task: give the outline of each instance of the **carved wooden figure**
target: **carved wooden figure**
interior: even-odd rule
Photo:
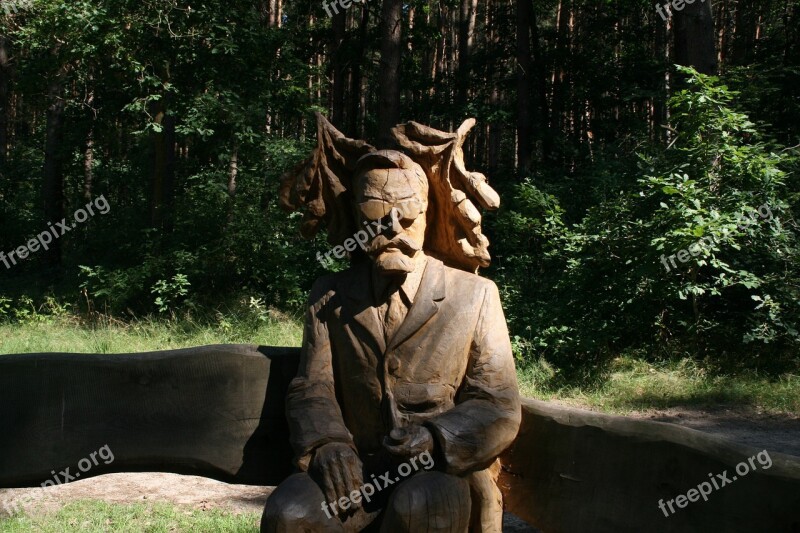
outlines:
[[[404,151],[377,150],[365,142],[348,139],[318,114],[318,145],[310,158],[284,177],[281,199],[287,209],[304,209],[303,234],[313,236],[325,223],[331,245],[345,245],[352,253],[350,269],[318,279],[310,295],[299,371],[287,394],[287,413],[298,472],[282,483],[268,500],[262,521],[262,532],[326,531],[449,532],[475,531],[500,532],[502,521],[502,497],[496,485],[498,455],[515,439],[520,421],[520,402],[510,341],[496,285],[476,274],[477,268],[489,265],[488,242],[481,232],[481,216],[476,206],[496,210],[500,200],[483,175],[465,170],[461,144],[475,120],[466,121],[456,133],[445,133],[411,122],[394,128],[394,136]]]

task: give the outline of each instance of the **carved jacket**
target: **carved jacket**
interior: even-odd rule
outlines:
[[[287,414],[298,464],[305,470],[315,449],[329,442],[342,442],[353,446],[360,455],[380,452],[383,438],[397,425],[422,424],[432,431],[437,444],[437,469],[459,476],[488,468],[515,437],[520,423],[520,403],[511,346],[497,288],[492,281],[448,266],[429,256],[413,305],[395,335],[386,343],[370,282],[370,264],[366,262],[318,280],[313,288],[306,319],[300,367],[287,395]]]

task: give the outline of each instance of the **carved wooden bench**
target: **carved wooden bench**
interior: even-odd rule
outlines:
[[[283,411],[286,387],[296,371],[299,349],[233,345],[223,345],[153,353],[114,355],[38,354],[0,356],[0,488],[34,486],[52,478],[51,471],[75,465],[90,453],[108,444],[116,460],[93,467],[85,476],[128,471],[160,471],[199,475],[233,483],[276,485],[291,472],[291,453]],[[800,531],[800,458],[769,452],[773,464],[768,470],[759,469],[666,517],[657,502],[677,497],[709,479],[708,475],[734,471],[735,465],[761,451],[675,425],[597,414],[526,399],[523,409],[523,424],[514,446],[504,454],[501,484],[508,510],[549,533],[593,531]]]

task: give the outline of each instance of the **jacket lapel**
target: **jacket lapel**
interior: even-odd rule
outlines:
[[[438,312],[440,303],[446,296],[446,291],[444,267],[440,261],[428,256],[426,267],[418,290],[413,303],[405,320],[388,344],[388,352],[393,350],[412,336]]]
[[[386,350],[386,343],[383,332],[383,328],[378,315],[378,311],[374,304],[371,289],[371,275],[368,263],[363,263],[351,271],[351,274],[341,281],[338,288],[339,293],[347,296],[343,299],[346,303],[345,310],[348,316],[345,321],[349,323],[351,319],[362,327],[373,341],[377,350],[374,350],[377,355],[382,355]],[[367,339],[354,330],[353,334],[363,345]]]

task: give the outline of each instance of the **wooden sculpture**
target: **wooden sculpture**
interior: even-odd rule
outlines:
[[[520,422],[520,402],[510,341],[496,285],[476,274],[478,268],[489,264],[488,242],[481,232],[481,216],[474,202],[485,209],[497,209],[500,200],[483,175],[465,170],[461,145],[474,120],[466,121],[456,133],[446,133],[412,122],[394,128],[394,136],[404,151],[378,150],[364,142],[347,138],[318,114],[318,145],[310,158],[284,177],[281,198],[286,209],[304,209],[303,234],[311,237],[326,224],[331,245],[344,245],[352,256],[351,268],[319,279],[313,287],[308,306],[300,366],[287,394],[287,413],[298,472],[279,485],[267,503],[262,520],[262,532],[327,531],[501,531],[503,499],[496,485],[497,457],[515,438]]]

